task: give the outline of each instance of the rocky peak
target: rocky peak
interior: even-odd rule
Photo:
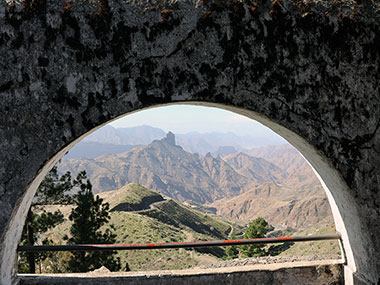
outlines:
[[[169,131],[166,136],[166,137],[162,139],[162,141],[167,143],[173,146],[177,145],[176,144],[175,139],[175,135],[171,132]]]
[[[205,158],[213,158],[213,157],[209,151],[205,156]]]

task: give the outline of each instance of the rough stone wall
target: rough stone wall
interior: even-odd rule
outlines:
[[[380,282],[380,258],[376,253],[380,248],[380,88],[380,5],[374,1],[287,0],[227,1],[208,0],[198,1],[153,1],[149,2],[101,0],[24,0],[0,2],[0,193],[1,279],[6,280],[10,272],[4,263],[5,256],[14,259],[14,251],[32,195],[42,177],[37,171],[47,172],[46,163],[73,141],[94,128],[128,112],[159,104],[188,101],[207,102],[254,111],[299,135],[318,150],[341,175],[349,190],[349,196],[355,200],[368,262],[360,274],[369,283]],[[7,250],[10,239],[14,243],[11,250]]]
[[[150,272],[146,275],[139,273],[130,272],[125,274],[113,273],[106,274],[99,276],[88,274],[71,274],[68,277],[63,274],[51,275],[25,275],[20,278],[20,285],[56,285],[73,284],[110,285],[126,284],[135,285],[191,285],[196,284],[219,285],[252,284],[291,285],[297,284],[320,285],[339,285],[344,283],[341,264],[311,266],[305,265],[292,268],[292,264],[288,264],[288,268],[277,268],[267,269],[263,268],[254,270],[236,270],[236,268],[228,268],[214,272],[206,271],[200,272],[178,271],[154,273]]]

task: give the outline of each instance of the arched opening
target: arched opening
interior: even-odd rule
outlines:
[[[66,5],[60,1],[3,2],[0,9],[3,33],[0,43],[3,56],[1,86],[0,169],[1,283],[10,284],[14,275],[15,248],[20,236],[22,222],[37,186],[47,172],[82,135],[122,114],[161,104],[185,101],[229,109],[260,121],[282,135],[300,151],[319,174],[329,193],[332,207],[336,209],[335,220],[342,234],[348,260],[347,271],[356,271],[356,278],[366,284],[379,283],[380,263],[379,213],[380,150],[379,77],[378,20],[378,2],[365,0],[360,5],[354,1],[312,1],[306,5],[301,1],[256,1],[252,3],[229,1],[220,5],[212,1],[188,2],[163,2],[161,7],[151,3],[100,1],[96,6],[92,1]]]
[[[348,194],[347,187],[337,171],[331,165],[317,150],[301,137],[288,129],[272,121],[266,117],[251,111],[225,105],[200,102],[190,102],[187,104],[210,106],[229,110],[255,120],[270,128],[278,134],[287,140],[300,151],[316,172],[327,194],[332,209],[337,230],[342,234],[344,249],[347,257],[346,276],[346,280],[350,279],[350,273],[357,271],[357,265],[356,252],[364,251],[361,247],[360,235],[359,234],[362,225],[358,224],[355,202]],[[9,233],[19,234],[23,219],[30,204],[34,194],[40,182],[54,164],[73,146],[84,137],[88,135],[102,126],[98,127],[85,134],[70,144],[60,151],[46,163],[44,167],[30,185],[20,203],[17,210],[13,217],[13,224],[10,224]],[[1,251],[9,257],[14,260],[16,245],[14,239],[10,239],[4,243],[5,249]],[[345,225],[349,220],[349,226],[350,232],[348,232]],[[11,237],[8,233],[7,237]]]

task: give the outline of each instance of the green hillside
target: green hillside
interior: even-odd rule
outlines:
[[[105,201],[103,202],[109,202],[111,211],[137,211],[149,207],[150,204],[156,202],[163,201],[164,199],[160,194],[140,185],[136,183],[131,183],[117,190],[106,192],[101,193],[97,195]]]
[[[111,212],[111,218],[110,222],[115,226],[115,232],[117,235],[117,243],[139,243],[160,242],[164,243],[169,242],[185,241],[187,236],[186,232],[167,224],[157,221],[156,219],[135,213],[127,212],[115,212]],[[191,255],[191,252],[177,249],[169,249],[165,250],[143,250],[119,251],[118,255],[121,259],[121,265],[128,263],[131,270],[148,270],[179,269],[188,268],[198,263]]]
[[[294,243],[289,249],[281,253],[280,255],[285,256],[300,256],[311,255],[315,254],[320,255],[332,254],[339,255],[342,253],[341,252],[338,240],[331,240],[327,241],[315,241]],[[311,227],[302,231],[296,232],[290,235],[294,236],[320,235],[335,234],[336,232],[334,225],[325,225],[318,228],[314,227]]]
[[[153,209],[141,212],[141,214],[154,218],[164,223],[172,225],[175,227],[185,229],[187,228],[201,234],[209,235],[215,238],[221,238],[219,239],[227,238],[229,233],[231,229],[231,226],[225,222],[221,221],[217,219],[184,206],[177,202],[173,200],[169,200],[155,205],[155,209]]]
[[[201,234],[209,235],[215,238],[226,238],[231,230],[231,226],[219,218],[215,218],[192,209],[172,199],[165,200],[160,194],[135,183],[131,183],[118,190],[106,192],[98,194],[104,201],[109,203],[112,212],[119,212],[124,211],[129,212],[133,211],[145,216],[153,218],[160,222],[185,230],[191,230]]]
[[[161,195],[137,184],[132,183],[118,190],[100,193],[99,195],[104,201],[109,203],[112,210],[110,214],[111,218],[108,226],[113,225],[117,238],[117,243],[173,242],[222,239],[227,238],[232,228],[237,229],[242,227],[236,224],[231,225],[225,221],[196,211],[173,200],[164,200]],[[117,255],[121,258],[122,270],[128,262],[130,270],[156,270],[185,269],[203,263],[212,262],[224,255],[224,248],[201,248],[196,250],[188,249],[142,250],[119,251]],[[64,235],[69,235],[71,223],[68,219],[46,234],[55,242],[62,244]],[[156,199],[160,197],[161,201],[153,202],[151,209],[143,209],[142,202],[152,198]],[[116,210],[120,204],[128,205],[136,210]],[[71,210],[71,206],[63,206],[61,210],[67,218]]]
[[[227,239],[232,234],[239,236],[243,233],[246,225],[232,219],[227,220],[214,215],[199,212],[172,199],[168,199],[157,193],[135,183],[131,183],[118,190],[98,194],[104,201],[109,203],[112,210],[110,214],[111,219],[107,227],[113,225],[117,238],[117,243],[142,243],[161,242],[159,243],[191,241]],[[126,264],[133,271],[183,269],[216,261],[224,255],[224,248],[217,247],[188,249],[140,250],[119,251],[117,255],[121,258],[122,270],[125,270]],[[298,255],[338,253],[339,249],[336,241],[320,242],[296,243],[280,255]],[[71,222],[67,219],[73,206],[62,206],[61,209],[67,220],[46,234],[57,244],[64,244],[63,237],[69,234]],[[281,232],[280,235],[297,235],[320,234],[334,232],[333,227],[326,227],[317,231],[311,228],[302,232]],[[60,260],[46,262],[42,267],[44,272],[53,272],[54,264],[61,264]],[[46,206],[46,210],[51,211],[57,210],[57,206]],[[69,253],[54,255],[68,259]]]

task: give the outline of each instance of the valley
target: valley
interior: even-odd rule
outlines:
[[[94,194],[118,189],[129,183],[137,183],[183,203],[203,205],[197,208],[208,207],[213,213],[227,218],[238,219],[247,222],[261,215],[277,228],[303,228],[319,224],[333,224],[331,210],[323,189],[311,168],[297,151],[288,145],[282,145],[252,149],[247,153],[238,151],[224,156],[219,155],[215,157],[208,152],[205,156],[188,152],[176,143],[176,136],[169,132],[166,137],[158,140],[153,140],[150,144],[132,149],[126,152],[118,154],[104,154],[95,158],[67,159],[63,160],[59,166],[59,170],[63,173],[69,170],[74,176],[81,170],[85,169],[93,187]]]
[[[116,243],[182,242],[187,241],[212,240],[228,239],[234,236],[240,238],[246,229],[248,223],[241,220],[224,218],[216,215],[203,213],[195,210],[191,207],[169,198],[135,183],[130,183],[120,189],[101,193],[97,195],[110,205],[110,214],[111,218],[109,222],[112,226],[117,237]],[[210,248],[150,250],[141,250],[119,251],[117,255],[126,270],[126,264],[131,271],[157,270],[182,269],[194,267],[208,267],[212,264],[219,264],[225,255],[224,248],[212,247]],[[305,258],[313,258],[317,254],[327,255],[334,253],[333,259],[340,252],[336,241],[327,242],[312,242],[295,244],[281,254],[282,258],[298,259],[292,256],[305,256]],[[73,206],[56,206],[45,206],[43,210],[52,211],[60,209],[66,218],[65,222],[48,231],[45,236],[51,239],[57,244],[61,243],[65,235],[70,236],[69,230],[71,223],[67,218]],[[289,227],[282,231],[278,229],[269,233],[269,235],[293,235],[324,234],[334,232],[333,225],[321,227],[315,231],[312,227],[301,230],[296,230]],[[55,263],[67,259],[70,253],[56,253],[52,258],[45,261],[42,266],[45,272],[56,272]]]
[[[94,135],[77,148],[77,152],[64,158],[58,166],[60,174],[70,170],[72,176],[85,169],[92,185],[93,192],[110,205],[110,224],[114,228],[118,243],[168,242],[229,239],[233,236],[241,238],[250,223],[257,217],[262,217],[270,224],[271,230],[267,235],[303,235],[335,232],[330,206],[323,189],[310,166],[294,148],[286,144],[248,148],[241,147],[243,139],[237,140],[239,144],[223,146],[219,145],[212,153],[203,151],[196,145],[201,140],[187,140],[187,150],[179,144],[184,142],[171,132],[166,134],[156,129],[145,126],[141,129],[135,128],[132,133],[140,134],[148,131],[148,136],[142,139],[129,138],[109,128],[101,134]],[[226,256],[223,248],[204,248],[195,250],[176,249],[139,251],[123,251],[117,252],[123,266],[127,264],[130,270],[148,270],[179,269],[202,266],[219,261]],[[339,247],[336,241],[292,245],[280,255],[339,254]],[[61,243],[64,236],[68,235],[71,222],[67,220],[46,234],[56,243]],[[71,206],[62,206],[62,211],[67,218]],[[104,151],[97,147],[103,144],[108,144]],[[81,148],[87,157],[81,157]]]
[[[110,214],[111,218],[109,222],[114,228],[117,236],[117,243],[129,243],[170,242],[227,239],[233,228],[236,234],[241,234],[244,228],[244,224],[237,221],[232,222],[227,219],[209,215],[196,211],[172,199],[167,199],[159,194],[135,183],[131,183],[118,190],[106,192],[98,194],[104,201],[110,204]],[[224,250],[220,248],[201,248],[196,250],[188,249],[176,249],[132,251],[118,251],[122,266],[128,263],[130,270],[150,270],[183,269],[188,268],[212,261],[216,261],[224,255]],[[67,219],[63,223],[47,232],[46,236],[56,243],[61,243],[65,235],[70,236],[69,229],[72,223]],[[43,210],[52,211],[60,209],[67,218],[73,206],[55,206],[45,206]],[[153,197],[161,199],[157,202],[152,202],[144,205],[143,201]],[[46,271],[53,270],[49,260],[44,265]],[[58,252],[58,258],[66,258]]]

